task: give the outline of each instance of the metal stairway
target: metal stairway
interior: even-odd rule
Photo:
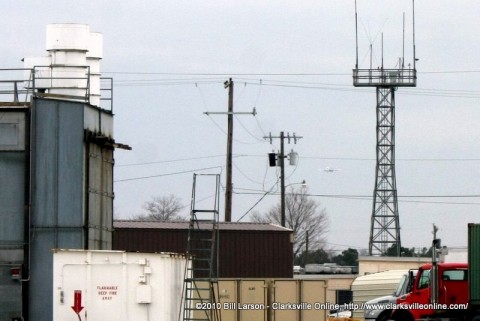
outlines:
[[[217,275],[218,266],[217,262],[218,252],[219,193],[220,179],[220,174],[194,174],[193,181],[190,222],[189,227],[187,249],[187,254],[192,257],[192,265],[187,267],[184,282],[184,295],[185,299],[183,315],[183,321],[212,321],[220,320],[220,310],[215,298],[215,290],[218,286]],[[199,180],[207,182],[215,186],[215,194],[213,204],[209,205],[214,208],[199,208],[198,202],[205,200],[203,199],[198,200],[198,189],[197,185]]]

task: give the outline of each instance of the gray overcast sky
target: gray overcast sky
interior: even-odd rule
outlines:
[[[299,143],[286,146],[300,154],[298,167],[287,167],[287,185],[307,180],[309,191],[327,209],[330,219],[328,241],[332,248],[341,250],[347,247],[366,248],[368,244],[375,170],[375,88],[353,88],[351,73],[355,63],[354,0],[240,1],[101,1],[3,1],[0,60],[3,68],[22,67],[21,57],[45,55],[45,30],[48,23],[76,22],[89,24],[91,29],[104,34],[103,75],[114,77],[115,140],[133,146],[133,151],[116,151],[115,208],[117,218],[127,218],[142,211],[141,205],[154,195],[176,194],[189,207],[194,169],[217,167],[200,173],[222,173],[222,185],[225,180],[226,116],[205,116],[204,111],[227,111],[227,93],[222,84],[231,76],[235,83],[234,111],[250,111],[256,106],[257,116],[238,115],[234,120],[233,221],[239,218],[277,181],[278,171],[267,166],[267,153],[280,147],[277,139],[271,144],[262,138],[266,134],[278,135],[282,131],[303,136]],[[444,245],[466,246],[467,222],[477,222],[480,208],[480,195],[479,107],[480,64],[479,59],[480,2],[473,0],[416,0],[416,30],[418,87],[396,91],[396,163],[402,245],[409,247],[430,246],[432,223],[437,223]],[[369,67],[368,44],[374,45],[374,68],[381,62],[380,33],[384,33],[384,66],[393,68],[402,54],[402,14],[406,12],[406,61],[411,63],[411,0],[358,0],[360,67]],[[278,195],[271,195],[258,204],[254,210],[264,211],[280,200]],[[329,173],[319,170],[326,167],[339,168],[337,172]]]

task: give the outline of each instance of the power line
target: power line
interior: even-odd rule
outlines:
[[[189,85],[193,84],[198,85],[199,83],[206,84],[216,84],[224,82],[221,78],[205,78],[205,76],[216,77],[229,75],[232,76],[331,76],[345,76],[351,74],[337,73],[267,73],[263,74],[257,73],[235,73],[231,74],[225,73],[182,73],[128,72],[114,71],[105,73],[132,75],[151,75],[174,76],[189,76],[189,78],[139,79],[127,80],[129,79],[115,80],[115,86],[152,86]],[[239,80],[245,80],[244,85],[248,84],[262,86],[271,86],[293,88],[311,89],[358,92],[363,90],[352,88],[350,84],[339,84],[285,80],[273,80],[246,78],[239,78]],[[480,91],[469,90],[418,88],[407,92],[400,91],[399,94],[455,98],[480,98]],[[433,71],[417,72],[420,74],[451,74],[480,73],[480,70],[455,70],[453,71]],[[203,78],[195,78],[201,76]],[[257,101],[259,96],[257,94]]]
[[[114,166],[116,167],[120,167],[137,166],[150,165],[155,164],[168,163],[186,161],[204,159],[222,157],[226,156],[223,154],[221,155],[201,156],[198,157],[182,158],[170,160],[155,161],[138,163],[120,164]]]
[[[474,161],[480,161],[480,158],[398,158],[395,160],[399,161],[416,162],[414,161],[423,162],[452,162],[459,161],[463,162]],[[307,159],[331,160],[354,161],[375,161],[375,158],[347,157],[328,157],[306,156],[302,156],[302,158]],[[264,155],[248,154],[238,154],[238,156],[247,157],[264,157]]]
[[[453,194],[451,195],[398,195],[398,198],[480,198],[480,194]],[[344,198],[348,198],[369,199],[373,197],[371,195],[349,194],[308,194],[308,193],[304,196],[315,197],[325,197]],[[244,190],[248,190],[252,192],[245,192],[241,193],[237,192],[237,194],[260,194],[264,191],[257,190],[257,189],[235,188],[236,189]],[[277,193],[272,193],[272,195],[280,195]]]
[[[367,93],[365,89],[352,88],[348,85],[315,83],[310,83],[298,84],[298,82],[286,82],[282,83],[274,82],[269,83],[265,82],[262,86],[289,88],[300,89],[325,90],[356,93],[361,92]],[[460,90],[436,89],[417,89],[406,92],[402,91],[397,92],[399,95],[422,96],[433,97],[456,98],[466,98],[475,99],[480,98],[480,92],[471,90],[470,91]],[[177,81],[175,82],[161,81],[153,82],[125,81],[115,85],[118,86],[126,87],[147,86],[174,86],[198,84],[201,82],[194,80],[182,82]],[[218,84],[222,81],[218,81],[202,82],[205,84],[209,83],[212,84]],[[258,85],[257,83],[252,82],[247,84]]]
[[[227,72],[219,73],[210,72],[200,73],[187,72],[183,73],[179,72],[137,72],[115,71],[103,71],[102,74],[113,74],[136,75],[149,75],[188,76],[217,76],[221,77],[230,76],[337,76],[350,75],[350,73],[254,73],[256,72],[250,73],[249,72],[243,73],[231,73]]]
[[[399,202],[406,203],[438,204],[455,205],[480,205],[480,202],[456,202],[434,201],[406,200],[409,198],[480,198],[480,195],[407,195],[403,196],[398,196]],[[373,197],[366,195],[358,195],[336,194],[305,194],[305,196],[326,198],[347,199],[354,200],[371,201]],[[263,194],[259,191],[252,190],[249,192],[238,192],[234,191],[235,194],[246,195],[258,195]],[[281,195],[277,192],[273,193],[269,193],[269,195],[276,196]]]
[[[258,205],[278,184],[278,180],[268,191],[264,193],[258,201],[243,214],[237,221],[238,222],[243,219],[246,215]]]
[[[200,171],[218,168],[222,168],[222,166],[214,166],[212,167],[200,168],[191,170],[169,173],[154,175],[139,177],[130,178],[117,180],[114,180],[115,183],[118,182],[132,181],[145,179],[161,177],[175,175],[189,173],[197,171]]]
[[[262,143],[266,142],[264,140],[257,137],[249,131],[246,127],[235,114],[234,116],[235,118],[242,128],[253,138],[258,142],[262,142]]]
[[[102,71],[103,74],[145,75],[153,75],[176,76],[216,76],[221,77],[230,76],[351,76],[351,72],[345,73],[340,72],[320,73],[264,73],[250,72],[239,73],[223,72],[219,73],[211,72],[198,73],[190,72],[147,72],[135,71],[131,72],[125,71]],[[473,70],[448,70],[426,71],[419,71],[418,74],[450,74],[473,73],[480,73],[480,70],[471,69]]]
[[[186,161],[204,159],[223,157],[226,155],[222,154],[220,155],[215,155],[203,156],[187,158],[182,158],[166,160],[162,160],[146,162],[135,163],[119,164],[115,164],[115,167],[120,167],[141,166],[157,164],[181,162]],[[480,158],[397,158],[396,161],[415,162],[476,162],[480,161]],[[348,157],[326,157],[306,156],[302,156],[303,159],[329,160],[350,161],[376,161],[372,158]],[[245,157],[249,157],[264,158],[266,155],[254,154],[233,154],[233,158]]]

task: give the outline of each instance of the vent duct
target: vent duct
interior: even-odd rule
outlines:
[[[46,32],[46,49],[49,56],[24,58],[24,68],[34,69],[34,84],[31,79],[25,84],[25,88],[35,88],[38,93],[42,93],[52,98],[56,98],[86,101],[93,105],[100,106],[100,61],[103,55],[103,41],[102,34],[90,31],[89,25],[72,23],[57,23],[47,25]]]

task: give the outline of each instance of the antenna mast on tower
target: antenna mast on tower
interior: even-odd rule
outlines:
[[[370,62],[369,69],[360,69],[358,59],[358,37],[357,14],[357,2],[355,1],[356,52],[356,63],[353,72],[353,86],[358,87],[376,87],[377,133],[376,158],[376,173],[369,243],[369,255],[381,255],[386,253],[387,249],[393,245],[396,247],[396,255],[400,256],[401,243],[395,170],[395,90],[399,87],[416,87],[417,74],[416,76],[414,1],[412,0],[413,30],[413,64],[405,68],[404,61],[404,51],[402,47],[402,61],[398,64],[398,68],[385,69],[383,63],[383,33],[382,37],[382,64],[374,70]]]

